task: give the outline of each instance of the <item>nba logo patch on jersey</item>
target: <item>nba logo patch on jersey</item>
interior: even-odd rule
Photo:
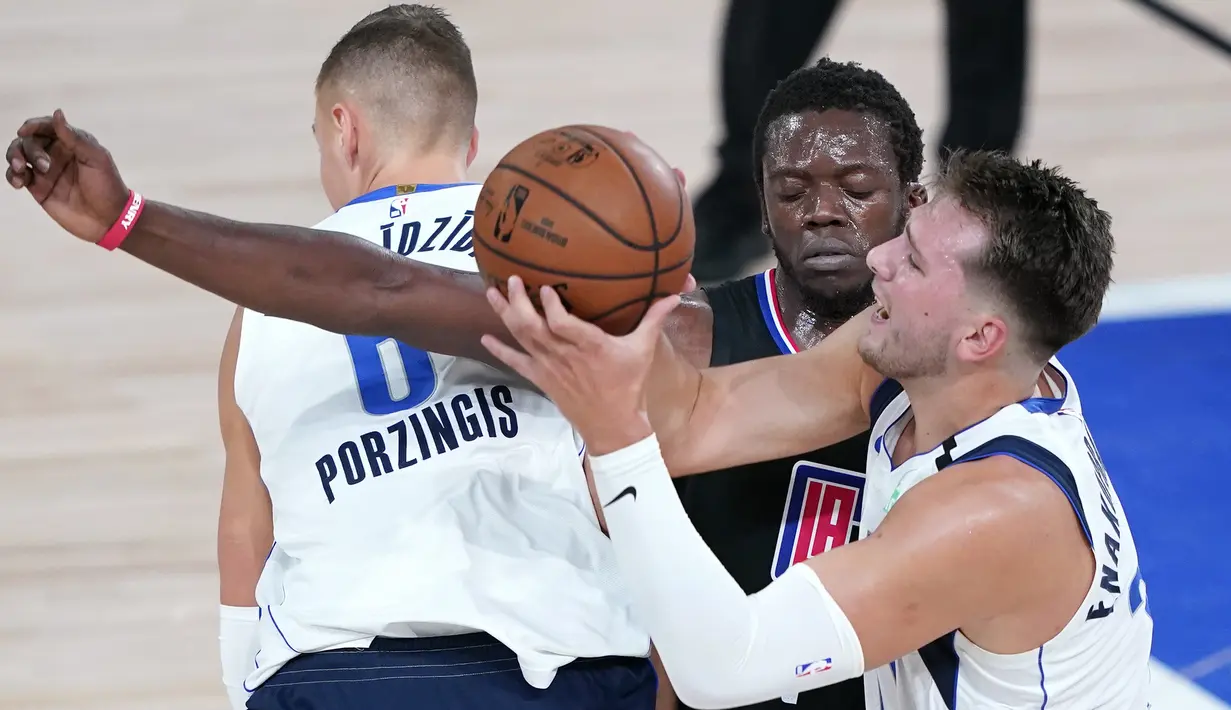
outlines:
[[[859,524],[865,478],[864,474],[800,460],[794,467],[789,487],[770,578],[776,579],[792,565],[846,543],[853,537]]]
[[[797,666],[795,670],[795,677],[800,678],[810,676],[826,671],[832,668],[832,658],[825,658],[818,661],[805,663]]]
[[[409,200],[406,196],[401,198],[393,200],[390,204],[389,211],[389,219],[395,219],[405,215],[407,206]]]

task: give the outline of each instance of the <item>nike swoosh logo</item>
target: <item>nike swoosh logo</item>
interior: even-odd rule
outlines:
[[[636,487],[630,486],[623,490],[609,502],[603,506],[605,508],[610,506],[624,497],[628,495],[632,496],[633,500],[635,500],[637,496]]]

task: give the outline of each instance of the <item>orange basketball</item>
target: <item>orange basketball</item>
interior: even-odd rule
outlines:
[[[509,275],[521,276],[536,303],[539,287],[553,286],[570,312],[618,336],[633,330],[655,300],[682,291],[691,266],[695,237],[692,211],[687,195],[671,167],[649,147],[630,134],[604,127],[575,125],[548,130],[527,139],[504,156],[483,185],[475,212],[473,238],[475,258],[486,281],[504,290]]]

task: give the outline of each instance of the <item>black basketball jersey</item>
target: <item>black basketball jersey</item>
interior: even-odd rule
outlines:
[[[857,538],[868,443],[867,432],[837,444],[797,457],[747,465],[678,479],[681,499],[697,531],[747,594],[759,591],[795,563]],[[705,290],[714,316],[711,365],[717,366],[797,352],[793,338],[784,326],[774,287],[775,271],[771,271]],[[751,706],[760,709],[793,707],[802,710],[864,710],[863,680],[856,678],[800,695],[795,706],[776,700]]]

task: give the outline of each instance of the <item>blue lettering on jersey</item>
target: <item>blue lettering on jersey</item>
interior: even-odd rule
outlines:
[[[1098,604],[1089,608],[1087,614],[1087,620],[1101,619],[1110,615],[1121,592],[1119,577],[1120,526],[1117,509],[1112,495],[1110,479],[1101,457],[1094,444],[1088,430],[1084,442],[1089,459],[1095,472],[1100,491],[1101,510],[1111,529],[1110,533],[1105,533],[1103,542],[1109,562],[1101,564],[1101,568],[1096,574],[1100,574],[1100,588],[1108,594],[1107,598],[1098,600]]]
[[[511,389],[504,385],[475,388],[472,393],[459,393],[447,402],[439,401],[415,411],[385,428],[364,433],[355,440],[344,441],[316,461],[315,466],[326,499],[331,505],[335,500],[339,474],[349,487],[383,475],[410,468],[434,456],[445,456],[481,438],[515,438],[519,429]]]
[[[438,217],[426,224],[419,220],[407,221],[395,221],[380,226],[383,244],[386,248],[403,256],[409,256],[416,253],[451,250],[473,256],[473,230],[471,223],[474,214],[473,210],[466,210],[460,220],[451,215]],[[398,216],[391,207],[391,217]]]
[[[371,415],[384,415],[404,411],[422,404],[435,392],[438,377],[429,354],[390,338],[348,335],[345,339],[352,361],[363,409]]]

